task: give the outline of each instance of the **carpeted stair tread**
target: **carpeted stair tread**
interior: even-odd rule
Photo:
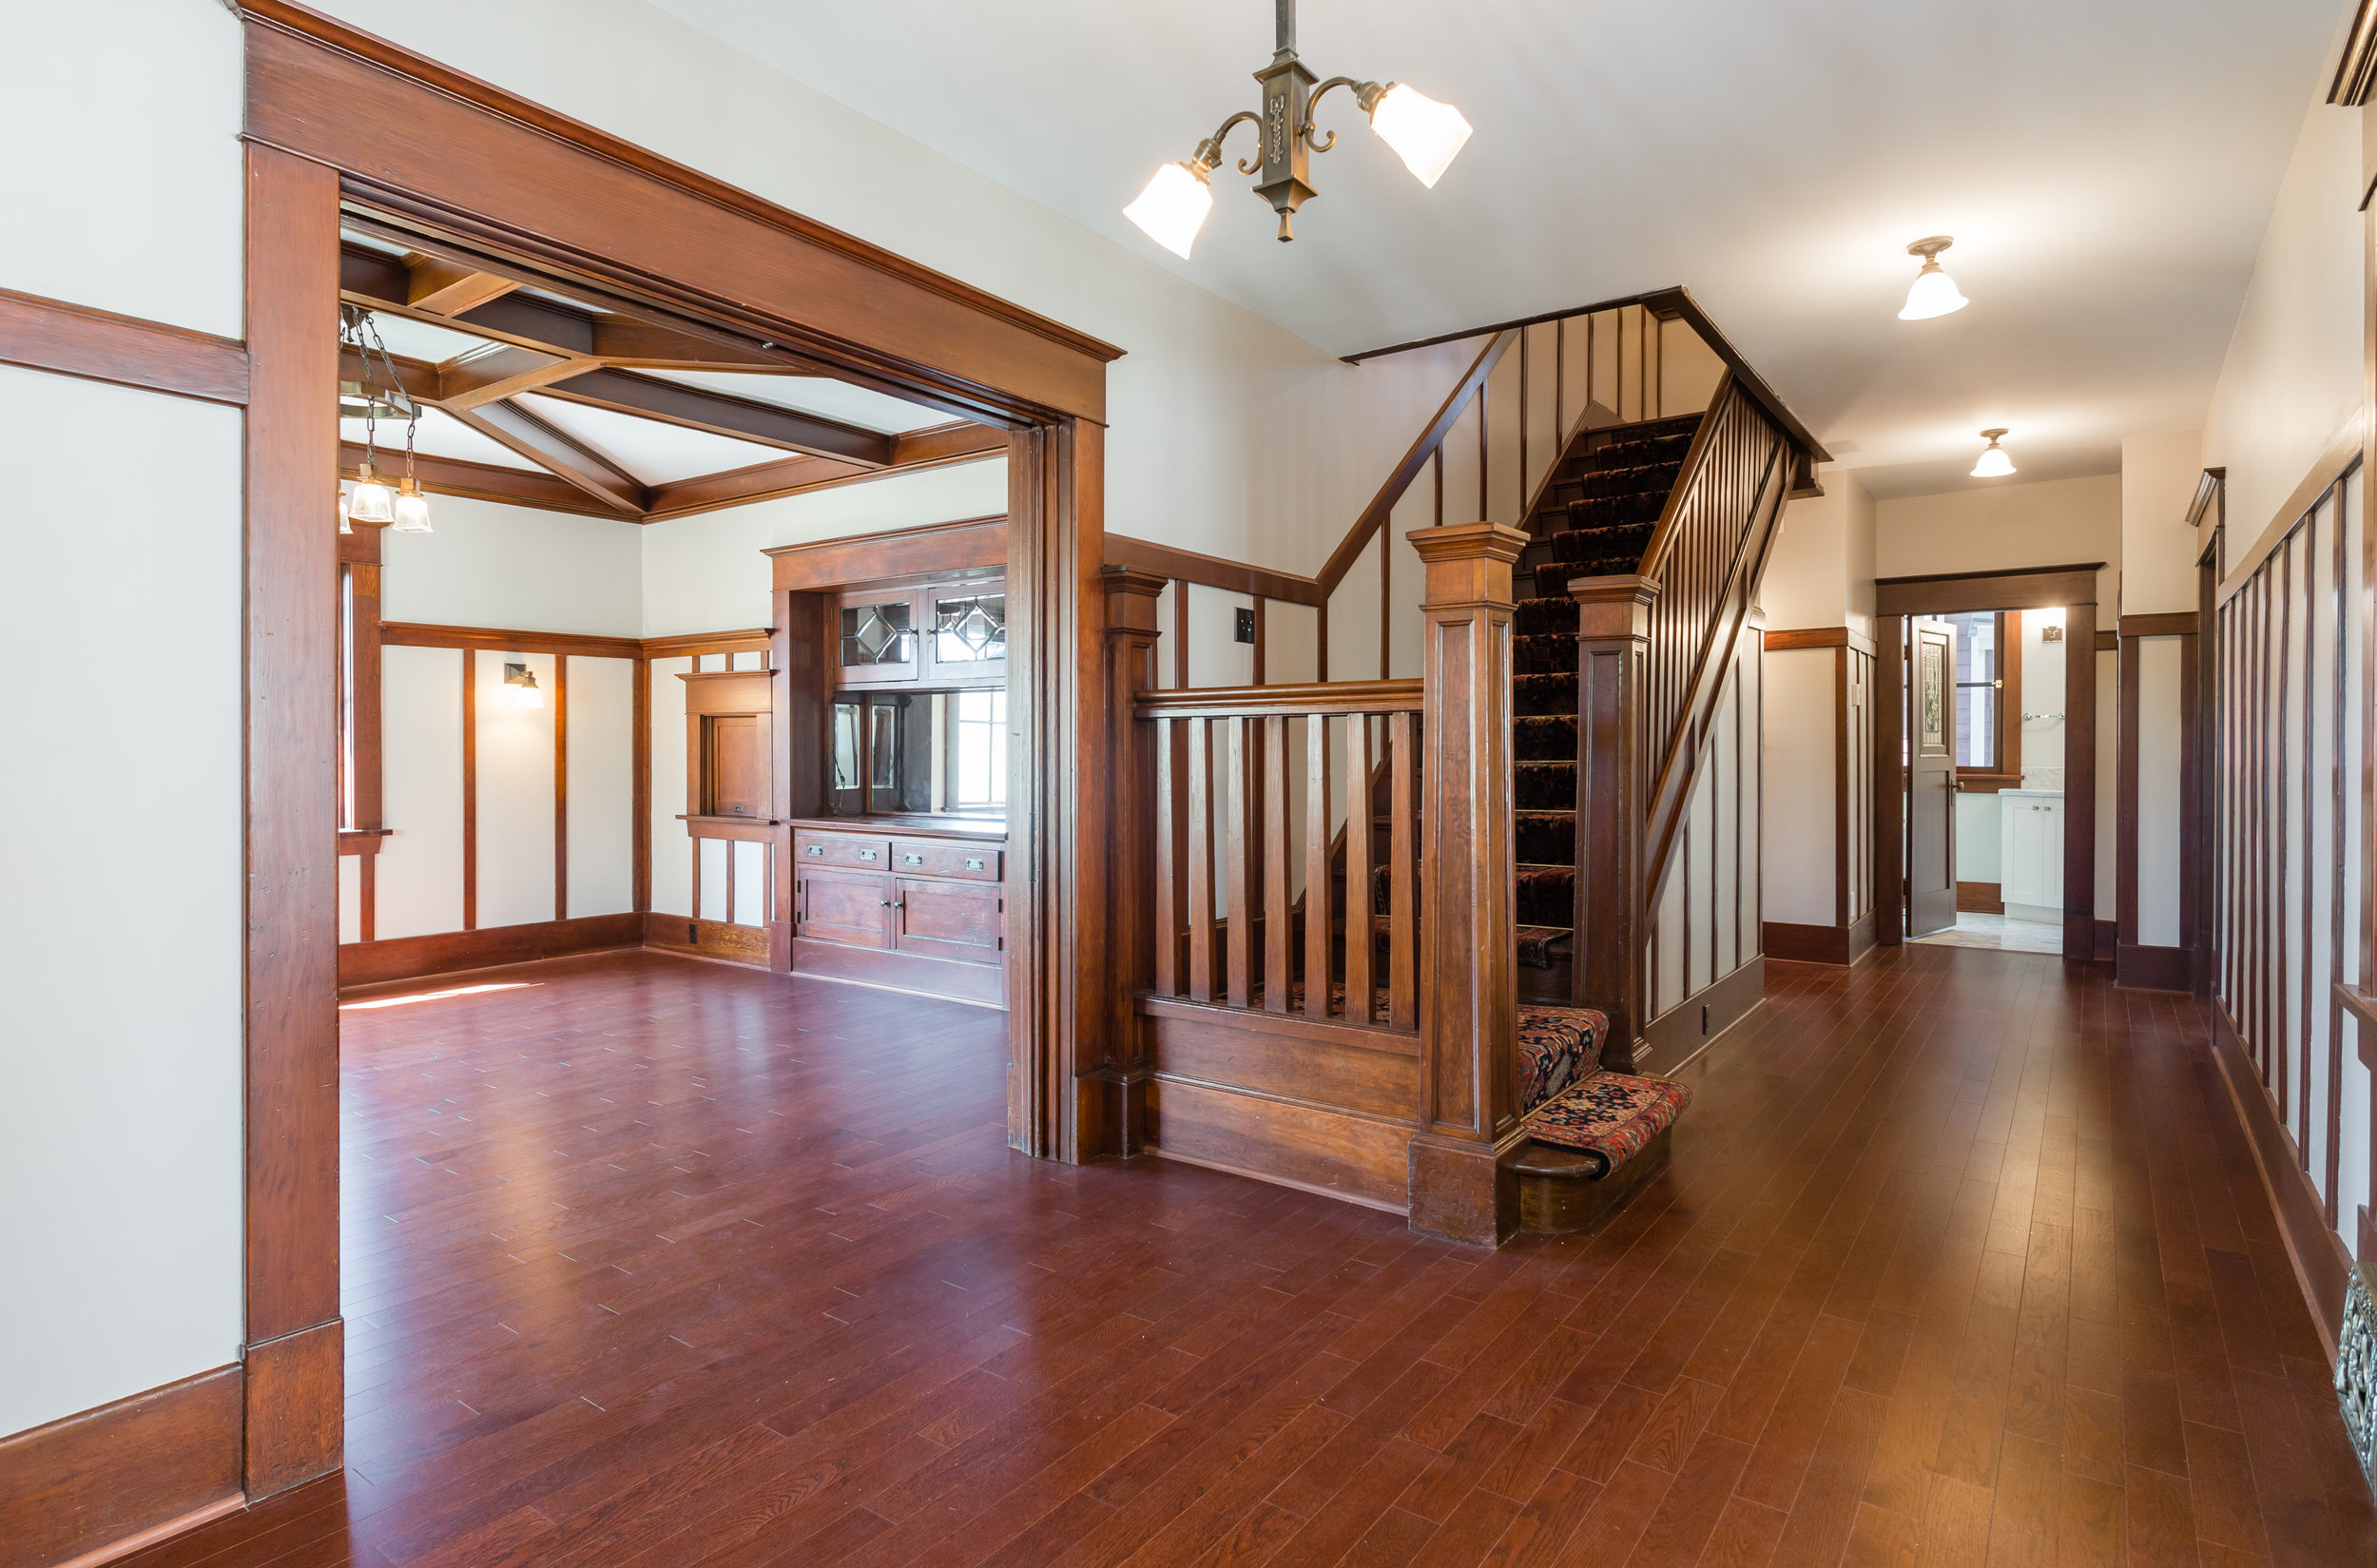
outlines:
[[[1565,715],[1540,715],[1516,718],[1514,722],[1514,757],[1520,762],[1566,762],[1573,765],[1577,753],[1577,718],[1573,712]]]
[[[1571,810],[1518,810],[1515,815],[1516,859],[1522,864],[1563,864],[1573,867],[1575,862],[1575,814]]]
[[[1533,1141],[1568,1149],[1600,1162],[1600,1176],[1626,1163],[1672,1124],[1691,1101],[1691,1089],[1672,1080],[1594,1071],[1525,1112],[1524,1129]]]
[[[1568,927],[1573,923],[1575,889],[1575,866],[1540,866],[1521,864],[1516,868],[1517,921],[1522,925]]]
[[[1542,564],[1621,558],[1638,562],[1655,533],[1655,518],[1639,523],[1575,530],[1553,534],[1533,548],[1543,550],[1550,558]]]
[[[1534,926],[1522,925],[1517,929],[1517,962],[1521,968],[1552,969],[1556,961],[1569,956],[1569,948],[1573,931],[1565,927]]]
[[[1573,502],[1604,497],[1626,497],[1656,493],[1662,496],[1672,490],[1681,470],[1681,461],[1592,470],[1562,479],[1554,487],[1550,499],[1561,507]]]
[[[1556,637],[1564,639],[1572,650],[1579,624],[1578,607],[1573,599],[1559,597],[1520,600],[1516,607],[1513,623],[1515,636],[1520,640]],[[1567,668],[1574,668],[1573,656]]]
[[[1519,809],[1539,810],[1573,810],[1575,803],[1575,761],[1559,762],[1518,762],[1515,768],[1515,803]]]
[[[1593,449],[1575,461],[1594,468],[1629,467],[1671,463],[1680,464],[1687,457],[1699,416],[1691,416],[1689,428],[1671,434],[1651,434],[1607,443]]]
[[[1517,1011],[1517,1041],[1521,1116],[1529,1114],[1585,1081],[1597,1070],[1609,1025],[1607,1016],[1595,1010],[1540,1004],[1520,1004]]]
[[[1515,711],[1520,716],[1575,715],[1577,711],[1577,675],[1575,668],[1574,640],[1569,639],[1570,668],[1561,672],[1521,672],[1514,680]]]

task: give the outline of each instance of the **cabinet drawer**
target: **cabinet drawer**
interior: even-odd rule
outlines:
[[[802,870],[798,879],[797,934],[807,939],[870,948],[885,948],[892,945],[895,882],[890,877],[836,870]]]
[[[999,881],[1001,852],[993,845],[944,841],[893,841],[890,867],[898,875],[943,877],[990,881]]]
[[[961,882],[899,879],[894,911],[898,949],[922,955],[979,963],[997,963],[1003,945],[1003,900],[997,888]]]
[[[794,860],[796,867],[837,866],[880,871],[892,870],[891,846],[887,841],[846,835],[803,833],[796,834]]]

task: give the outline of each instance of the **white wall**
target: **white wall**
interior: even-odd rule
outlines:
[[[462,652],[454,648],[389,647],[382,652],[382,816],[392,832],[382,845],[376,873],[375,937],[384,939],[460,930],[462,922]]]
[[[1781,922],[1829,926],[1836,922],[1836,774],[1838,655],[1834,648],[1776,649],[1764,654],[1765,684],[1764,759],[1767,785],[1762,803],[1766,919]]]
[[[567,665],[568,918],[628,912],[632,906],[632,723],[634,665],[629,660],[570,656]]]
[[[2127,438],[2122,444],[2121,506],[2122,550],[2121,612],[2127,614],[2193,611],[2197,608],[2196,538],[2184,521],[2205,468],[2203,433],[2193,431]]]
[[[1872,636],[1877,503],[1851,471],[1828,468],[1821,476],[1824,495],[1794,500],[1787,504],[1781,530],[1758,595],[1771,629],[1782,630],[1846,626],[1860,636]]]
[[[2358,212],[2362,164],[2362,117],[2315,103],[2309,109],[2265,235],[2249,289],[2203,424],[2203,462],[2227,469],[2227,502],[2232,559],[2261,533],[2328,445],[2361,411],[2365,399],[2363,216]]]
[[[0,1088],[23,1114],[0,1152],[0,1433],[31,1426],[238,1359],[242,1337],[242,911],[240,417],[235,410],[0,366],[0,427],[9,433],[0,483],[0,735],[10,762],[0,776]],[[86,657],[104,627],[129,647],[116,656]]]
[[[0,726],[14,755],[72,760],[73,770],[0,769],[0,884],[11,889],[0,974],[10,1003],[0,1040],[0,1086],[13,1103],[42,1108],[0,1158],[0,1247],[11,1284],[0,1296],[0,1433],[38,1423],[235,1360],[242,1334],[242,1236],[240,420],[236,412],[27,372],[0,369],[0,417],[10,459],[0,470],[0,531],[10,566],[0,577],[0,637],[12,676],[0,687]],[[20,63],[0,96],[0,131],[20,155],[0,160],[0,195],[13,242],[0,248],[0,285],[236,338],[242,330],[240,26],[226,9],[181,0],[120,0],[105,6],[12,7],[0,19],[0,54]],[[156,634],[157,656],[144,658],[138,721],[59,674],[58,649],[88,645],[94,617]],[[168,787],[154,765],[170,756],[173,831],[166,837],[64,832],[70,785],[102,779],[145,800]],[[120,947],[90,935],[121,926],[136,888],[141,920],[176,933],[127,981]],[[138,501],[150,489],[196,497],[167,515]],[[105,69],[61,68],[104,57]]]
[[[434,532],[425,535],[383,532],[382,618],[389,621],[629,637],[643,635],[642,581],[643,524],[436,494],[431,500]]]

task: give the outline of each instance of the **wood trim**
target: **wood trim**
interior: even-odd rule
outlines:
[[[2216,519],[2220,513],[2213,509],[2222,500],[2226,475],[2226,466],[2206,467],[2199,477],[2198,486],[2185,513],[2185,523],[2192,530],[2200,530],[2208,512]]]
[[[382,622],[380,629],[381,645],[454,648],[496,653],[529,653],[632,659],[647,656],[647,644],[641,639],[570,633],[389,622]]]
[[[353,176],[389,209],[403,212],[408,193],[433,193],[450,213],[504,214],[507,240],[531,261],[545,255],[596,257],[709,307],[708,313],[796,351],[841,356],[912,375],[923,368],[952,395],[998,407],[1010,395],[1063,416],[1104,419],[1104,367],[1123,351],[642,148],[285,0],[240,0],[247,29],[247,137]],[[627,199],[589,202],[589,188]]]
[[[2377,5],[2370,0],[2361,0],[2355,10],[2351,26],[2329,86],[2326,103],[2348,107],[2361,107],[2368,102],[2372,86],[2377,84]]]
[[[2116,811],[2116,867],[2115,898],[2117,939],[2124,949],[2138,942],[2137,883],[2139,865],[2139,816],[2142,662],[2135,646],[2121,650],[2116,664],[2117,698]]]
[[[1765,1001],[1764,970],[1768,954],[1759,954],[1650,1021],[1644,1028],[1642,1044],[1638,1048],[1637,1071],[1670,1076],[1755,1010]]]
[[[2118,636],[2125,637],[2195,635],[2199,629],[2197,611],[2191,611],[2147,614],[2123,614],[2118,618],[2117,627]]]
[[[561,922],[569,918],[568,890],[569,849],[568,844],[568,714],[567,670],[569,654],[555,654],[551,706],[553,731],[553,849],[554,920]]]
[[[928,573],[956,573],[1003,568],[1008,564],[1008,520],[1004,514],[965,519],[870,534],[844,536],[764,550],[772,563],[772,590],[808,591],[857,586]]]
[[[2327,1224],[2323,1208],[2269,1094],[2261,1083],[2225,1006],[2213,1006],[2211,1052],[2251,1152],[2301,1290],[2331,1364],[2335,1356],[2346,1292],[2353,1264],[2344,1243]]]
[[[249,358],[243,343],[188,329],[0,288],[0,362],[143,390],[239,406],[249,397]]]
[[[639,657],[646,660],[747,652],[773,652],[774,629],[745,629],[677,634],[641,640]]]
[[[2270,554],[2278,549],[2305,513],[2312,509],[2326,493],[2362,461],[2369,418],[2366,411],[2356,411],[2344,421],[2308,471],[2250,545],[2232,561],[2214,597],[2217,604],[2224,604],[2244,588]]]
[[[2065,713],[2064,958],[2093,959],[2113,958],[2112,953],[2099,954],[2093,933],[2097,924],[2097,788],[2098,661],[2068,657],[2065,661]],[[2095,639],[2096,606],[2093,600],[2066,605],[2067,640],[2085,647]]]
[[[386,939],[343,945],[339,951],[338,983],[342,990],[588,952],[641,945],[645,939],[642,916],[633,912]]]
[[[105,1562],[242,1506],[242,1368],[235,1363],[0,1439],[0,1568],[48,1568],[51,1564]]]
[[[245,1337],[250,1346],[338,1323],[338,1163],[336,986],[338,776],[334,690],[338,659],[336,608],[325,587],[336,581],[337,535],[327,520],[336,443],[337,179],[327,168],[253,144],[245,149],[245,330],[251,359],[245,441],[245,941],[243,957],[246,1076]],[[285,1403],[259,1385],[252,1373],[245,1384],[246,1492],[261,1498],[339,1467],[338,1408],[319,1384],[298,1384]]]
[[[2116,986],[2126,989],[2192,993],[2193,988],[2193,953],[2185,946],[2141,945],[2126,941],[2117,943],[2115,959],[2116,970]]]
[[[1764,633],[1766,650],[1769,652],[1831,648],[1848,648],[1871,657],[1875,651],[1875,642],[1870,636],[1845,626],[1780,630],[1768,630]]]
[[[1957,881],[1957,909],[1962,912],[2003,914],[2002,883],[1999,881]]]
[[[873,466],[849,460],[806,455],[766,462],[649,487],[639,523],[670,521],[713,511],[908,474],[986,460],[1004,452],[1005,429],[968,421],[895,437],[891,464]]]
[[[1821,963],[1848,967],[1873,948],[1871,912],[1847,925],[1821,925],[1773,921],[1764,921],[1761,928],[1763,958],[1770,960]]]
[[[543,470],[531,470],[420,454],[415,457],[415,475],[427,493],[620,521],[639,521],[622,516],[615,509],[596,502],[582,490]],[[340,442],[338,468],[343,478],[358,476],[365,451],[359,443]]]
[[[1310,606],[1324,604],[1327,593],[1320,581],[1250,566],[1130,536],[1109,533],[1106,540],[1105,564],[1257,597]]]
[[[631,767],[630,795],[631,881],[630,899],[632,910],[641,913],[650,909],[651,837],[650,660],[641,656],[634,664],[631,680]]]
[[[1877,579],[1877,616],[1941,615],[1981,610],[2026,610],[2097,604],[2097,575],[2104,562],[2023,569],[1995,573],[1948,573]]]

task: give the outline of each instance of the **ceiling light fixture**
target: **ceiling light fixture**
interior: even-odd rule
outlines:
[[[541,708],[546,705],[533,673],[524,663],[506,663],[504,680],[507,686],[512,688],[511,694],[514,706],[523,708]]]
[[[1898,319],[1909,320],[1923,319],[1949,314],[1970,303],[1938,262],[1939,254],[1953,245],[1952,236],[1935,236],[1917,241],[1906,247],[1908,253],[1924,259]]]
[[[343,355],[351,351],[360,360],[361,380],[340,383],[339,416],[363,418],[366,436],[364,458],[352,494],[341,497],[338,513],[340,532],[352,532],[354,524],[393,528],[394,532],[429,532],[428,505],[414,475],[414,447],[421,408],[403,391],[401,377],[377,333],[368,310],[350,304],[340,305],[339,339]],[[406,461],[403,478],[396,487],[377,472],[377,424],[381,417],[405,420]]]
[[[1995,477],[2012,474],[2017,471],[2009,455],[2000,445],[2000,439],[2010,433],[2006,427],[1996,427],[1979,432],[1988,442],[1970,473],[1973,477]]]
[[[1336,131],[1316,144],[1314,113],[1322,97],[1339,86],[1350,87],[1373,127],[1425,187],[1433,187],[1470,136],[1472,128],[1456,107],[1431,99],[1406,84],[1360,81],[1338,76],[1319,84],[1298,58],[1295,46],[1295,0],[1275,0],[1276,49],[1273,61],[1254,77],[1262,87],[1263,110],[1234,113],[1196,147],[1189,160],[1164,165],[1124,213],[1151,238],[1185,260],[1212,204],[1208,177],[1223,158],[1222,141],[1242,121],[1259,126],[1259,159],[1238,161],[1239,173],[1258,177],[1253,189],[1279,212],[1278,240],[1292,241],[1292,214],[1317,192],[1308,184],[1309,157],[1334,146]]]

